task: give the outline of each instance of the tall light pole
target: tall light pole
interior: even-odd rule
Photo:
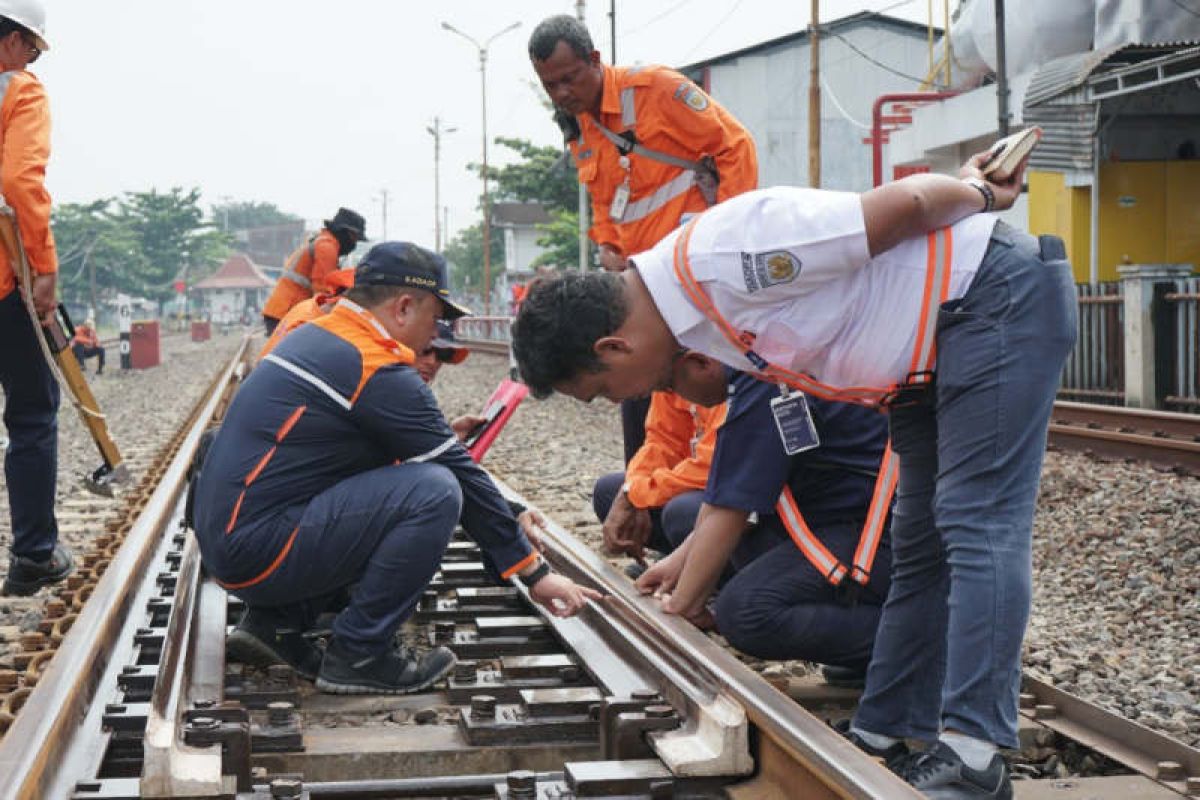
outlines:
[[[434,142],[434,210],[435,232],[435,251],[440,253],[442,249],[442,228],[440,204],[440,180],[439,176],[440,164],[440,144],[441,136],[456,131],[456,127],[442,127],[439,117],[435,117],[432,125],[426,128],[433,138]]]
[[[386,241],[388,238],[388,219],[389,189],[383,188],[375,199],[382,204],[382,240]]]
[[[519,20],[494,34],[481,45],[477,40],[443,20],[441,27],[464,38],[476,47],[479,55],[481,80],[482,128],[482,143],[483,219],[484,289],[484,305],[485,315],[490,315],[491,286],[490,205],[488,190],[487,131],[486,69],[488,47],[498,37],[521,26]]]

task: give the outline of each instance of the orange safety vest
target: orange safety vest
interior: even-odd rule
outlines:
[[[752,349],[720,312],[693,275],[687,250],[697,220],[691,220],[679,236],[674,252],[674,272],[688,298],[750,362],[758,378],[774,381],[822,399],[884,408],[911,402],[917,393],[926,391],[932,383],[937,319],[934,297],[939,305],[947,300],[952,264],[952,241],[950,227],[927,234],[927,270],[916,340],[908,374],[904,382],[888,387],[834,387],[821,383],[811,376],[769,363]],[[883,455],[867,517],[851,567],[847,567],[818,540],[805,521],[789,488],[785,486],[776,508],[782,522],[796,545],[810,562],[833,586],[840,587],[847,575],[859,586],[867,585],[899,475],[899,460],[888,441]]]
[[[313,236],[290,256],[281,275],[263,309],[263,316],[281,320],[293,306],[313,296],[314,292],[329,292],[325,282],[328,274],[337,269],[338,243],[332,233],[326,229]]]

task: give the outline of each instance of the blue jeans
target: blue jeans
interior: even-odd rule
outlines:
[[[646,544],[648,548],[664,554],[672,553],[691,533],[703,501],[703,490],[686,491],[669,500],[661,509],[649,509],[652,525],[651,537]],[[593,508],[601,523],[605,520],[618,493],[625,480],[625,472],[617,472],[604,475],[596,481],[593,492]]]
[[[334,636],[349,650],[366,655],[388,650],[399,626],[408,617],[436,571],[461,514],[462,497],[458,481],[448,469],[437,464],[417,463],[382,467],[348,478],[313,498],[301,511],[295,539],[284,560],[264,581],[233,592],[250,606],[270,607],[299,627],[308,627],[342,589],[353,584],[348,604],[333,623]],[[295,526],[294,514],[281,514],[281,522]],[[254,535],[252,530],[238,532],[238,536]]]
[[[50,557],[59,536],[54,510],[57,470],[57,414],[60,397],[59,387],[44,358],[27,310],[17,289],[0,300],[0,381],[5,395],[4,422],[10,441],[4,465],[13,537],[11,548],[13,554],[41,562]]]
[[[1006,747],[1016,747],[1021,645],[1030,610],[1032,524],[1049,420],[1061,371],[1077,335],[1076,293],[1067,261],[1042,261],[1036,239],[999,223],[980,268],[964,298],[943,304],[938,318],[936,388],[930,402],[891,410],[890,435],[902,465],[892,520],[893,574],[856,723],[869,732],[930,740],[947,728]]]

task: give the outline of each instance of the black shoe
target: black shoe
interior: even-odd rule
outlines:
[[[906,743],[901,740],[885,748],[879,748],[870,744],[857,733],[851,730],[851,719],[844,719],[833,723],[832,727],[855,746],[873,758],[881,759],[889,770],[903,777],[903,773],[913,754]]]
[[[65,579],[75,568],[70,552],[60,544],[56,544],[50,557],[44,561],[39,562],[25,557],[14,555],[10,558],[9,570],[0,594],[12,596],[26,596],[34,594],[39,589]]]
[[[321,650],[305,637],[298,626],[290,626],[277,614],[270,609],[255,608],[251,607],[246,612],[234,631],[229,634],[226,641],[226,654],[229,659],[258,666],[285,664],[291,666],[299,676],[313,681],[317,676],[322,660]]]
[[[910,763],[903,777],[915,788],[930,798],[938,800],[1010,800],[1013,796],[1012,784],[1007,765],[999,754],[995,754],[985,770],[975,770],[968,767],[951,747],[940,741]]]
[[[821,671],[822,677],[826,684],[831,686],[856,689],[862,689],[865,685],[866,674],[865,669],[860,669],[830,665],[821,665]]]
[[[376,656],[357,656],[344,650],[334,637],[325,653],[315,685],[321,691],[336,694],[405,694],[419,692],[430,687],[451,672],[456,662],[456,657],[449,649],[439,646],[426,653],[420,654],[404,646]]]

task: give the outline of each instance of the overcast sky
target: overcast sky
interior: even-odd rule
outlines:
[[[555,145],[561,138],[539,103],[540,91],[526,55],[527,38],[541,18],[575,11],[574,0],[444,0],[435,3],[406,0],[47,0],[50,50],[33,68],[48,88],[55,121],[48,184],[57,202],[81,202],[126,191],[200,186],[206,205],[224,200],[271,202],[316,224],[342,204],[364,213],[372,238],[383,236],[381,190],[389,191],[387,236],[433,244],[433,143],[426,129],[435,116],[458,131],[443,137],[441,184],[452,232],[473,222],[480,183],[465,167],[482,156],[479,53],[469,42],[439,27],[443,19],[481,42],[516,21],[521,27],[494,40],[488,58],[488,133]],[[809,2],[795,0],[617,0],[617,62],[689,63],[799,30],[808,24]],[[927,4],[919,0],[821,0],[821,16],[828,20],[863,10],[878,10],[924,23]],[[610,54],[609,0],[589,0],[586,20],[607,62]],[[508,151],[489,144],[489,160],[502,163]]]

